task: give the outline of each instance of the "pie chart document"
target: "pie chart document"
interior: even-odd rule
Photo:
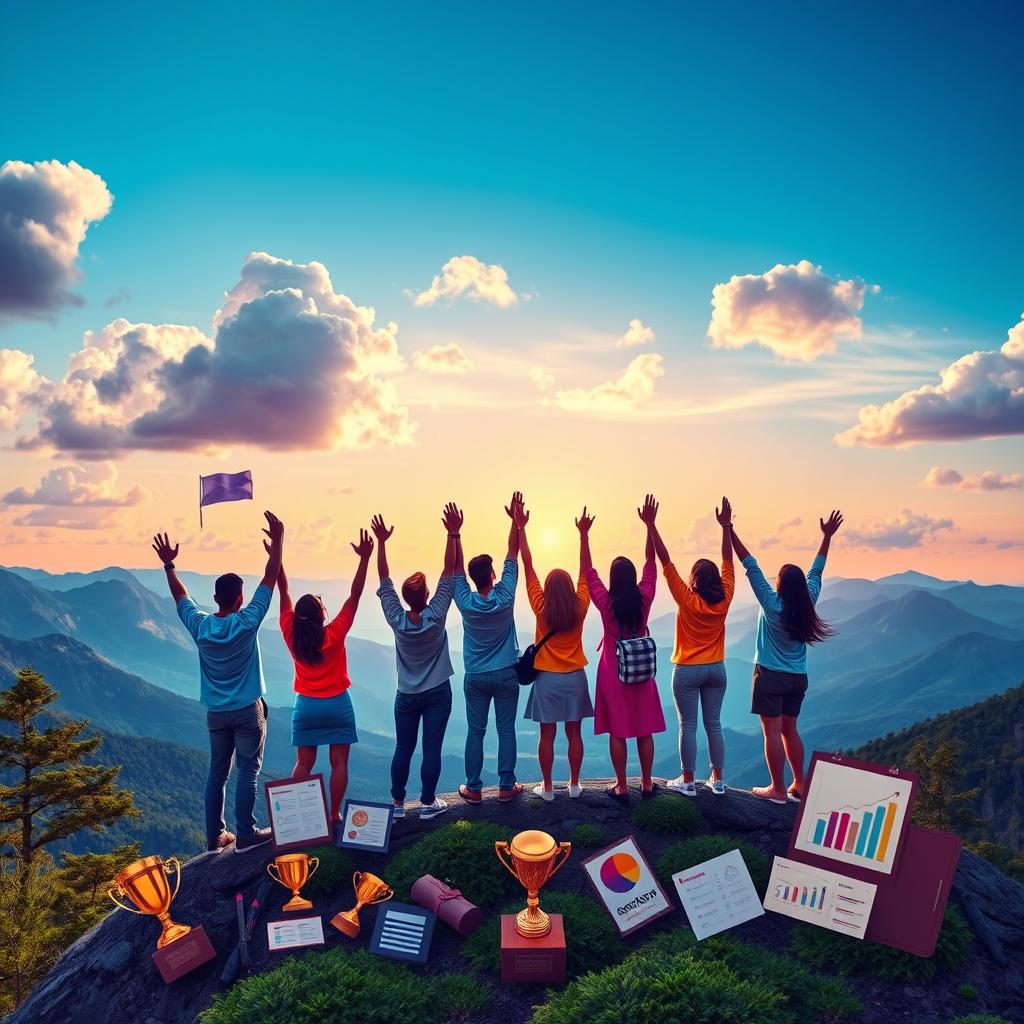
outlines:
[[[765,914],[764,910],[745,864],[738,850],[734,850],[674,874],[672,879],[695,936],[698,941]]]

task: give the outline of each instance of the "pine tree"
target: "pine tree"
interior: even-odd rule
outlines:
[[[954,832],[966,838],[983,822],[972,810],[971,805],[981,792],[980,788],[960,791],[957,787],[964,773],[959,762],[963,745],[960,741],[946,740],[930,752],[924,739],[915,743],[906,759],[907,766],[921,775],[913,816],[914,823],[927,828]]]
[[[65,943],[69,943],[89,929],[111,910],[112,905],[107,895],[108,888],[119,871],[139,857],[140,847],[135,843],[118,846],[108,853],[62,854],[60,867],[56,870],[57,880],[63,888],[60,920],[63,926]]]
[[[30,667],[19,669],[14,685],[0,693],[0,721],[13,727],[0,733],[0,799],[0,852],[12,848],[18,861],[22,885],[27,889],[36,859],[45,846],[64,839],[83,829],[98,831],[126,816],[138,816],[131,793],[115,786],[120,768],[84,764],[85,759],[96,751],[102,740],[98,737],[79,739],[88,726],[88,721],[62,721],[41,731],[35,722],[59,696],[40,674]]]

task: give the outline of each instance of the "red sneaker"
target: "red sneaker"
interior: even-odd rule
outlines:
[[[236,838],[234,834],[226,830],[220,833],[220,835],[214,844],[208,845],[207,852],[220,852],[227,847],[234,843]]]
[[[500,802],[509,802],[517,796],[522,793],[524,788],[522,784],[517,783],[512,787],[499,789],[499,793],[498,798]]]
[[[482,803],[482,794],[478,791],[472,791],[464,784],[459,786],[458,793],[460,797],[468,803],[477,805]]]

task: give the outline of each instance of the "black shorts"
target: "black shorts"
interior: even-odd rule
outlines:
[[[790,673],[766,668],[760,665],[755,665],[753,676],[751,713],[766,717],[798,717],[808,685],[808,676],[804,673]]]

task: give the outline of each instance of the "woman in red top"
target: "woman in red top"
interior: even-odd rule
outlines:
[[[365,530],[361,530],[359,543],[351,545],[360,561],[352,582],[350,596],[336,617],[328,623],[326,609],[320,595],[304,594],[293,608],[284,567],[279,571],[280,625],[285,642],[293,658],[295,699],[291,727],[291,742],[297,749],[297,757],[292,778],[305,778],[313,773],[319,745],[328,745],[331,765],[330,798],[332,823],[341,821],[340,810],[348,782],[348,759],[350,745],[358,741],[353,707],[348,691],[351,684],[347,669],[345,638],[352,625],[365,582],[373,541]]]

